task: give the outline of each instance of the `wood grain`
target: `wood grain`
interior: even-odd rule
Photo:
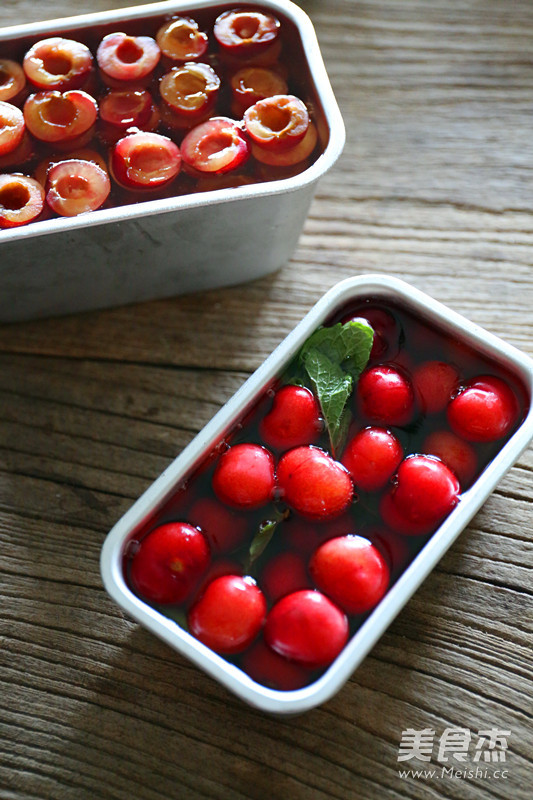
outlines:
[[[0,800],[216,800],[479,799],[526,800],[533,781],[531,610],[533,451],[525,453],[339,694],[323,706],[299,717],[277,719],[249,709],[123,614],[102,590],[97,559],[107,531],[330,285],[350,274],[384,272],[400,276],[532,355],[533,219],[531,118],[533,6],[525,0],[509,3],[504,0],[367,0],[311,0],[302,4],[313,19],[349,135],[343,157],[319,185],[300,243],[289,265],[273,276],[241,287],[51,320],[0,327]],[[507,779],[400,779],[397,758],[402,729],[458,727],[510,729]],[[12,24],[74,13],[68,1],[7,0],[2,9],[3,23]],[[131,0],[83,0],[75,13],[137,4]]]

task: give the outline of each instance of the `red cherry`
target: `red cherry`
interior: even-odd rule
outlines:
[[[104,77],[112,79],[112,82],[131,81],[137,81],[149,77],[155,68],[160,58],[160,50],[155,40],[147,36],[129,36],[122,32],[115,32],[105,36],[100,43],[97,50],[96,56],[99,67]]]
[[[81,90],[71,90],[63,92],[55,91],[42,91],[32,95],[26,100],[24,107],[24,118],[29,132],[38,139],[50,143],[70,142],[89,132],[96,121],[98,110],[97,104],[92,96]]]
[[[471,445],[451,431],[441,430],[429,434],[423,442],[422,449],[425,454],[437,456],[457,475],[463,489],[471,483],[476,474],[478,466],[478,461],[475,451]]]
[[[317,528],[321,536],[320,544],[329,539],[350,534],[354,534],[357,528],[359,527],[354,518],[353,512],[354,508],[349,508],[345,513],[335,519],[322,522]]]
[[[255,142],[252,143],[251,150],[252,156],[262,164],[274,167],[286,168],[299,164],[309,157],[313,152],[316,146],[318,139],[318,133],[314,122],[310,122],[307,131],[303,139],[297,144],[287,149],[277,151],[262,147]]]
[[[365,370],[361,376],[357,385],[357,395],[360,411],[368,419],[376,423],[399,426],[404,425],[411,421],[415,409],[413,388],[407,376],[403,371],[389,365],[378,365]]]
[[[261,52],[273,44],[279,35],[280,23],[276,18],[269,14],[257,11],[231,10],[222,13],[215,21],[213,31],[215,37],[219,45],[230,55],[240,57],[246,57]]]
[[[36,219],[43,209],[45,193],[43,187],[34,179],[18,174],[0,174],[0,228],[10,228],[24,225]]]
[[[390,576],[386,562],[379,550],[368,540],[360,536],[342,536],[326,541],[316,550],[311,559],[309,567],[310,573],[317,587],[349,614],[362,614],[374,608],[384,595],[388,588]]]
[[[343,611],[321,592],[314,590],[301,590],[285,596],[275,604],[268,614],[264,631],[264,638],[267,645],[280,655],[309,667],[323,667],[329,665],[339,654],[347,642],[349,631],[347,618]]]
[[[284,523],[280,532],[283,537],[284,544],[290,548],[309,556],[324,539],[322,532],[322,526],[316,527],[309,521],[293,515]]]
[[[182,522],[165,523],[154,529],[143,538],[138,549],[131,562],[130,579],[134,590],[148,601],[164,605],[181,603],[187,598],[208,566],[210,558],[209,548],[206,538],[197,528]]]
[[[173,111],[190,118],[196,118],[200,115],[204,115],[211,110],[216,101],[220,87],[220,78],[208,64],[190,62],[173,68],[161,78],[159,87],[161,96],[165,102]]]
[[[34,178],[45,187],[49,170],[55,165],[61,162],[64,158],[64,153],[49,153],[35,168],[33,174]],[[106,172],[107,168],[106,162],[103,157],[96,151],[89,148],[82,148],[68,152],[68,159],[77,159],[85,161],[90,161],[97,165]]]
[[[398,440],[391,432],[381,428],[370,427],[358,432],[348,443],[341,460],[343,464],[349,471],[356,486],[366,491],[375,491],[383,488],[395,472],[403,457],[403,449]]]
[[[303,386],[287,385],[277,391],[273,400],[272,408],[261,421],[259,429],[262,438],[268,446],[278,450],[286,450],[300,445],[311,444],[317,441],[322,427],[318,402],[312,392]]]
[[[468,441],[477,442],[488,442],[497,440],[508,434],[518,419],[518,403],[514,394],[506,382],[494,376],[484,375],[471,380],[466,386],[449,404],[447,413],[450,426],[455,433]]]
[[[277,70],[261,67],[245,66],[234,73],[230,80],[230,85],[234,101],[237,105],[238,112],[236,116],[241,116],[246,109],[263,99],[275,95],[282,95],[287,93],[288,87],[286,80]]]
[[[187,17],[178,16],[163,24],[158,30],[156,36],[157,43],[163,55],[175,62],[183,62],[190,61],[200,58],[208,48],[208,39],[207,34],[199,30],[198,22]]]
[[[37,42],[28,50],[23,60],[23,69],[29,81],[35,86],[41,89],[53,90],[57,89],[64,90],[81,88],[93,69],[93,57],[88,47],[77,41],[60,37],[51,37]]]
[[[49,206],[59,215],[70,217],[98,209],[106,200],[110,192],[111,187],[108,173],[95,163],[91,161],[73,158],[62,161],[51,166],[47,173],[46,200]]]
[[[242,575],[243,570],[240,564],[236,561],[225,558],[218,558],[210,564],[207,570],[202,576],[193,593],[188,599],[190,605],[196,602],[203,594],[208,585],[214,580],[219,577],[227,575]]]
[[[365,529],[361,534],[375,544],[386,559],[392,578],[398,576],[406,567],[410,559],[410,551],[407,537],[386,528],[385,527]]]
[[[16,106],[7,102],[0,101],[0,156],[13,152],[21,144],[25,131],[25,123],[22,111]]]
[[[139,131],[126,136],[118,141],[112,151],[110,162],[112,174],[119,183],[126,188],[147,190],[159,188],[167,184],[174,179],[181,169],[181,156],[180,151],[176,144],[169,138],[156,133]]]
[[[242,656],[241,668],[255,681],[270,688],[282,691],[290,691],[298,689],[309,683],[309,672],[305,668],[282,657],[266,645],[264,641],[259,640]]]
[[[381,504],[381,513],[386,525],[399,532],[408,535],[419,535],[431,532],[451,511],[459,501],[460,485],[454,473],[440,460],[431,456],[421,455],[408,456],[401,464],[396,475],[396,485],[385,495]]]
[[[231,551],[242,545],[246,537],[248,529],[248,521],[245,516],[239,515],[214,499],[205,497],[198,500],[193,504],[187,516],[189,521],[194,525],[200,528],[207,538],[213,552],[218,553]]]
[[[353,483],[346,468],[321,449],[313,446],[302,446],[288,451],[279,460],[277,471],[278,486],[286,503],[303,516],[309,519],[325,519],[338,516],[348,507],[353,498]]]
[[[370,326],[374,332],[372,347],[370,355],[370,359],[383,359],[387,357],[395,356],[398,350],[399,327],[393,315],[383,309],[371,307],[365,305],[342,319],[343,324],[349,321],[357,321]]]
[[[298,590],[311,587],[305,563],[302,557],[295,552],[286,551],[276,555],[267,562],[262,571],[260,581],[263,590],[271,602],[275,602],[285,595]]]
[[[306,105],[298,98],[292,95],[276,95],[260,100],[246,110],[244,117],[244,123],[247,133],[255,143],[264,148],[276,151],[285,150],[293,147],[302,141],[309,127],[309,116]]]
[[[423,362],[413,370],[412,381],[416,396],[421,409],[426,414],[434,414],[445,410],[459,382],[459,372],[453,365],[437,360]]]
[[[188,623],[191,633],[207,646],[219,653],[226,654],[235,654],[243,651],[251,644],[262,628],[266,613],[266,601],[263,594],[252,578],[238,575],[224,575],[212,581],[199,599],[192,607],[188,615]]]
[[[233,446],[223,453],[215,469],[212,482],[214,491],[220,500],[230,506],[237,508],[255,509],[263,506],[272,499],[275,487],[274,466],[274,460],[272,454],[265,448],[259,445],[248,443],[242,443]]]
[[[354,534],[357,526],[349,509],[348,511],[334,518],[325,520],[319,520],[314,524],[304,518],[294,515],[283,524],[282,533],[284,544],[309,558],[319,545],[331,538],[342,535]]]
[[[18,171],[29,162],[34,160],[36,155],[35,144],[26,130],[18,146],[10,152],[4,155],[0,155],[0,171],[7,172],[15,167]]]
[[[227,50],[220,53],[221,61],[230,69],[238,69],[243,63],[247,66],[254,67],[279,68],[280,64],[279,62],[282,49],[282,43],[281,38],[276,38],[272,44],[265,47],[253,55],[248,55],[244,58],[236,53],[231,53]]]
[[[181,146],[181,150],[184,162],[189,167],[201,173],[223,173],[236,169],[244,163],[249,155],[249,145],[243,134],[239,123],[226,117],[213,117],[195,127],[184,137]]]
[[[12,60],[2,58],[0,61],[0,101],[10,101],[17,98],[17,96],[24,89],[26,82],[26,78],[22,67],[16,62]]]
[[[152,113],[152,98],[148,90],[136,89],[116,89],[108,92],[100,101],[99,112],[101,121],[125,129],[133,126],[142,128],[148,121]]]

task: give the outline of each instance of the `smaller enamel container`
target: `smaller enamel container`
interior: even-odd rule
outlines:
[[[324,702],[339,690],[438,561],[485,501],[503,475],[514,464],[533,436],[533,413],[531,402],[533,387],[533,363],[530,358],[415,288],[397,279],[383,275],[369,275],[346,280],[336,285],[327,293],[114,527],[105,541],[101,556],[101,568],[104,585],[111,596],[127,613],[251,705],[269,712],[283,714],[302,712]],[[136,542],[160,522],[183,518],[180,503],[181,493],[190,481],[197,496],[202,491],[194,488],[194,475],[207,473],[221,453],[220,444],[235,437],[246,440],[246,428],[276,381],[310,335],[320,326],[343,317],[346,309],[364,307],[365,302],[397,309],[398,319],[405,319],[406,342],[418,341],[426,360],[447,351],[467,378],[469,369],[504,376],[519,398],[520,410],[514,427],[507,437],[491,445],[474,481],[466,484],[455,507],[431,535],[398,537],[409,541],[411,556],[396,573],[387,593],[370,613],[352,622],[349,640],[334,662],[306,686],[284,692],[256,682],[243,670],[239,659],[226,659],[205,646],[181,626],[184,616],[163,613],[147,604],[131,590],[127,575],[128,558]],[[410,430],[398,436],[418,436],[415,423]],[[405,345],[407,361],[400,362],[408,369],[410,345]],[[436,344],[434,356],[431,350],[433,339]]]

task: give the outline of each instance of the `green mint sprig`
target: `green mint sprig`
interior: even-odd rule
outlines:
[[[260,524],[258,529],[251,542],[243,565],[245,574],[249,574],[253,564],[262,554],[270,542],[279,524],[289,516],[289,510],[287,508],[283,512],[276,510],[270,519],[265,520]]]
[[[306,341],[286,372],[284,381],[309,386],[314,391],[319,403],[330,442],[331,451],[334,456],[340,452],[346,438],[351,417],[347,404],[355,385],[369,358],[373,339],[373,331],[371,327],[360,322],[351,321],[317,329]]]

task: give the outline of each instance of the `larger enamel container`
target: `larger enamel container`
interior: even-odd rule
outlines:
[[[101,570],[105,588],[124,611],[250,704],[266,711],[280,714],[299,713],[324,702],[339,690],[401,609],[481,506],[505,473],[518,458],[533,436],[533,412],[531,404],[533,389],[533,361],[527,356],[413,287],[397,279],[382,275],[369,275],[346,280],[333,287],[317,304],[114,527],[106,538],[101,555]],[[282,372],[312,332],[346,307],[370,300],[384,302],[405,311],[462,351],[466,349],[508,376],[519,389],[522,407],[519,421],[510,437],[495,448],[494,453],[477,478],[461,495],[459,503],[431,536],[424,539],[417,553],[373,611],[355,629],[347,644],[335,661],[310,685],[289,692],[270,688],[254,681],[240,668],[203,645],[176,622],[145,603],[130,589],[124,568],[125,557],[133,541],[156,524],[198,466],[216,451],[218,445],[246,416]]]
[[[45,219],[20,228],[0,231],[0,321],[6,322],[68,313],[152,299],[248,281],[277,270],[288,261],[297,243],[319,178],[333,165],[343,148],[345,137],[343,122],[327,76],[312,23],[301,8],[283,0],[248,0],[245,8],[266,10],[278,18],[285,33],[283,60],[296,77],[293,83],[313,108],[319,136],[319,153],[305,170],[294,176],[271,179],[268,175],[257,183],[152,199],[148,198],[115,207],[105,208],[77,217]],[[0,29],[0,56],[20,60],[28,48],[39,39],[57,35],[90,43],[91,50],[104,34],[119,30],[134,34],[145,33],[153,36],[161,21],[178,14],[211,19],[236,4],[198,0],[190,2],[172,1]]]

